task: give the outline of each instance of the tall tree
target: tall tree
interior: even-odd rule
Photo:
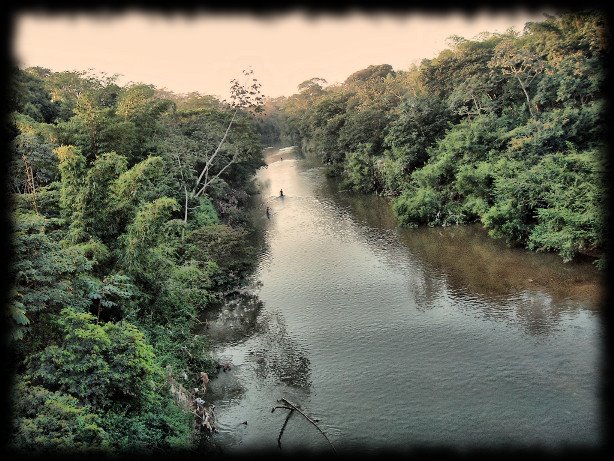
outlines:
[[[231,90],[230,105],[234,110],[224,133],[216,148],[211,155],[204,154],[205,163],[191,188],[188,183],[188,178],[183,174],[184,168],[179,157],[177,159],[182,177],[182,183],[184,194],[184,222],[188,222],[188,212],[190,202],[198,198],[205,193],[207,187],[224,173],[230,166],[236,162],[239,156],[240,152],[236,149],[231,158],[220,167],[216,167],[215,161],[221,151],[223,145],[226,140],[237,115],[240,110],[261,112],[264,99],[260,91],[261,85],[253,76],[253,70],[247,69],[243,71],[244,78],[243,83],[236,79],[231,80]],[[251,78],[251,82],[247,81]]]

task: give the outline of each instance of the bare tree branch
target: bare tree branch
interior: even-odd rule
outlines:
[[[210,179],[206,180],[202,187],[195,195],[195,197],[197,197],[201,195],[209,184],[221,175],[228,167],[234,163],[235,163],[237,156],[238,158],[238,153],[235,152],[232,159],[216,174]]]
[[[321,430],[314,420],[307,415],[300,409],[294,404],[282,397],[278,402],[284,403],[284,406],[279,406],[273,407],[272,412],[277,408],[282,408],[290,410],[290,412],[285,421],[279,436],[278,439],[278,445],[281,449],[281,441],[280,443],[281,436],[289,419],[289,418],[293,411],[297,411],[299,413],[317,429],[324,437],[330,445],[334,453],[336,453],[336,450],[334,446],[323,431]]]
[[[192,191],[192,195],[196,193],[196,189],[198,188],[203,176],[207,172],[213,161],[219,152],[228,134],[236,115],[238,111],[237,107],[234,112],[230,122],[228,125],[224,135],[213,154],[206,163],[198,178]]]
[[[289,413],[288,413],[280,431],[278,438],[278,446],[281,450],[281,438],[288,422],[294,411],[293,409],[290,409]]]

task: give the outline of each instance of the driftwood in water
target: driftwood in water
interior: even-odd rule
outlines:
[[[278,408],[286,409],[290,411],[286,418],[278,436],[278,447],[281,448],[281,438],[290,417],[295,410],[299,413],[317,429],[324,437],[330,445],[334,453],[336,453],[335,447],[325,434],[319,427],[316,423],[317,420],[313,419],[307,415],[299,408],[296,405],[284,398],[277,401],[283,403],[283,405],[272,407],[272,413]]]

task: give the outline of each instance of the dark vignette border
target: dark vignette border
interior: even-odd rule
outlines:
[[[604,1],[589,0],[537,2],[520,1],[500,3],[470,0],[461,2],[420,0],[409,2],[382,0],[370,3],[366,1],[314,1],[310,2],[284,1],[255,1],[237,0],[197,2],[184,0],[162,3],[127,1],[90,1],[82,3],[58,0],[51,2],[32,0],[24,0],[8,5],[2,3],[0,7],[0,31],[3,35],[2,68],[0,75],[0,102],[3,118],[0,125],[4,156],[0,157],[0,185],[2,189],[0,196],[0,230],[2,234],[0,250],[0,280],[3,286],[0,292],[2,306],[6,305],[8,292],[12,284],[8,277],[11,258],[11,226],[8,212],[9,197],[7,188],[8,146],[12,131],[7,115],[11,110],[10,90],[8,86],[8,71],[15,62],[13,54],[13,38],[16,16],[21,13],[32,12],[53,14],[94,13],[113,14],[137,11],[165,14],[189,15],[202,12],[251,14],[257,17],[298,11],[306,15],[329,14],[340,16],[356,11],[371,13],[419,12],[433,14],[462,13],[470,15],[482,12],[512,12],[519,9],[530,11],[547,8],[556,11],[596,8],[605,12],[608,23],[608,52],[606,66],[606,126],[614,127],[612,111],[612,16]],[[609,266],[605,273],[606,287],[602,313],[604,332],[602,355],[601,396],[604,446],[594,449],[571,446],[559,451],[551,452],[539,448],[498,450],[484,449],[461,451],[446,447],[429,448],[421,447],[405,451],[384,450],[369,458],[395,459],[418,458],[478,459],[482,458],[515,459],[533,456],[539,459],[600,458],[612,453],[612,399],[611,370],[613,313],[610,306],[614,300],[613,293],[610,232],[614,200],[612,182],[612,130],[607,130],[607,162],[604,177],[607,192],[606,227],[606,252]],[[9,400],[13,371],[8,340],[7,316],[2,314],[0,323],[3,335],[2,386],[2,451],[10,459],[28,459],[27,455],[19,455],[6,449],[10,434],[11,416],[9,412]],[[113,456],[88,456],[64,453],[43,455],[45,459],[81,459],[91,457],[99,459],[150,458],[136,452]],[[282,459],[279,451],[263,451],[251,450],[240,455],[224,456],[225,459]],[[161,457],[170,459],[185,458],[203,459],[213,454],[186,452],[173,452]],[[330,456],[329,451],[293,453],[292,457],[323,458]],[[342,453],[350,458],[368,458],[358,451]]]

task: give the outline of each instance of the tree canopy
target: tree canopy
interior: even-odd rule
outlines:
[[[256,118],[248,111],[260,102],[255,78],[247,87],[236,87],[237,100],[232,105],[203,94],[176,95],[145,84],[116,85],[115,78],[83,72],[52,72],[44,68],[12,69],[12,126],[10,173],[12,233],[11,289],[6,314],[11,322],[11,349],[16,375],[11,404],[13,420],[12,447],[24,451],[122,450],[157,451],[161,449],[187,448],[194,444],[193,415],[177,404],[171,387],[181,375],[187,389],[200,386],[202,372],[215,372],[203,335],[193,333],[199,313],[220,300],[229,287],[239,284],[253,265],[247,222],[241,209],[253,187],[250,180],[263,159]],[[208,161],[211,187],[183,206],[185,181],[194,181]],[[182,219],[189,210],[191,220]]]
[[[596,263],[603,266],[605,184],[604,177],[605,125],[604,66],[607,50],[605,18],[601,12],[587,11],[551,15],[543,21],[527,23],[523,32],[483,33],[476,38],[450,37],[449,48],[409,69],[394,71],[389,64],[373,65],[353,73],[341,84],[322,87],[315,78],[302,83],[298,93],[276,103],[280,142],[299,145],[306,154],[315,156],[328,166],[330,175],[338,177],[344,189],[389,195],[401,225],[445,225],[481,222],[493,236],[538,251],[557,251],[567,262],[579,254],[602,256]]]

